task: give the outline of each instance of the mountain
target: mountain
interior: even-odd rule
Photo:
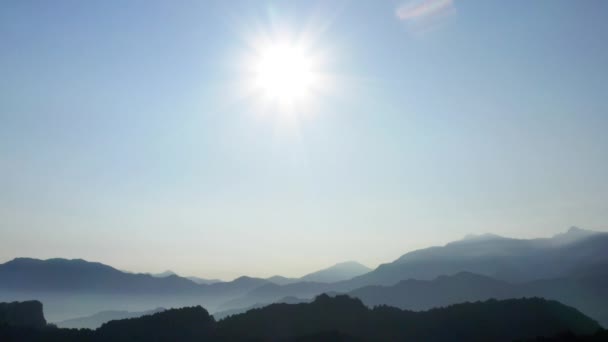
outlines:
[[[600,322],[604,327],[608,327],[608,264],[584,268],[569,276],[550,279],[543,279],[519,285],[519,292],[529,296],[540,296],[551,299],[557,300],[567,305],[575,307],[582,312]]]
[[[210,279],[191,276],[186,277],[186,278],[198,284],[203,284],[207,285],[219,283],[223,283],[225,281],[218,279]]]
[[[573,227],[566,232],[550,238],[531,239],[527,240],[502,237],[495,235],[470,236],[462,240],[449,243],[445,246],[428,248],[409,252],[391,263],[383,264],[373,271],[335,285],[337,290],[346,291],[369,285],[392,285],[406,279],[430,280],[442,275],[450,275],[464,271],[488,276],[498,279],[513,282],[522,282],[563,276],[574,272],[581,267],[608,263],[608,233],[588,231]]]
[[[207,341],[215,335],[215,319],[203,308],[199,306],[177,309],[172,309],[151,315],[135,318],[112,321],[106,323],[96,330],[95,334],[98,340],[108,341]]]
[[[307,274],[299,278],[289,278],[277,275],[267,278],[268,281],[277,285],[287,285],[300,282],[327,283],[331,283],[350,279],[368,272],[372,269],[354,261],[347,261]]]
[[[289,278],[277,275],[265,279],[272,283],[278,285],[285,285],[290,284],[296,282],[300,281],[299,280],[298,278]]]
[[[14,326],[38,328],[43,327],[47,324],[43,314],[43,307],[41,302],[37,301],[26,301],[22,302],[0,303],[0,325],[5,324]]]
[[[594,269],[585,274],[577,274],[566,277],[547,279],[525,283],[513,284],[491,278],[486,276],[463,272],[450,276],[441,276],[433,280],[404,280],[392,286],[367,286],[348,292],[349,296],[360,298],[367,306],[388,305],[410,310],[426,310],[458,303],[485,300],[492,298],[497,299],[532,297],[541,297],[558,301],[575,308],[599,322],[604,326],[608,326],[608,265]]]
[[[371,269],[355,261],[349,261],[345,262],[339,263],[327,268],[308,274],[298,279],[303,282],[310,282],[331,283],[350,279],[354,277],[359,276],[368,272],[372,270]]]
[[[58,258],[54,259],[42,260],[27,258],[18,258],[0,265],[0,290],[35,291],[81,292],[112,293],[199,293],[202,289],[201,285],[196,284],[190,280],[173,275],[161,278],[156,277],[146,274],[135,274],[123,272],[104,264],[77,259],[70,260]]]
[[[289,339],[326,332],[335,332],[368,341],[508,341],[539,336],[551,336],[564,331],[571,331],[579,334],[592,333],[600,329],[599,325],[576,310],[556,302],[537,298],[498,301],[492,300],[483,302],[459,304],[422,312],[403,311],[399,309],[388,307],[367,308],[361,301],[345,296],[330,297],[322,294],[309,304],[275,304],[259,309],[253,309],[244,314],[228,317],[217,324],[218,334],[230,340],[239,340],[244,338],[269,341],[274,340]]]
[[[268,284],[258,287],[241,296],[235,298],[223,303],[217,307],[217,311],[240,310],[261,304],[267,304],[274,303],[285,297],[297,297],[305,299],[309,299],[321,293],[332,291],[333,285],[326,283],[302,282],[297,282],[284,285]]]
[[[463,272],[450,276],[441,276],[433,280],[404,280],[392,286],[369,286],[350,291],[347,295],[361,299],[367,306],[388,305],[403,309],[419,311],[458,303],[479,301],[491,299],[497,299],[516,298],[520,296],[520,292],[517,286],[488,277],[467,272]]]
[[[368,268],[353,262],[343,263],[305,276],[294,282],[289,278],[273,277],[267,279],[241,277],[229,282],[199,284],[175,274],[160,278],[149,275],[123,272],[107,265],[81,260],[54,259],[44,260],[19,258],[0,265],[0,301],[10,301],[37,298],[45,304],[48,317],[55,321],[61,321],[72,317],[87,316],[97,312],[110,310],[129,311],[144,311],[156,306],[177,307],[201,304],[213,312],[246,308],[259,303],[271,303],[285,297],[291,296],[307,299],[324,292],[347,293],[356,289],[373,285],[392,286],[403,280],[433,280],[443,275],[450,276],[464,271],[510,283],[525,284],[538,281],[539,285],[531,293],[561,300],[605,322],[603,309],[593,305],[604,302],[598,299],[597,283],[602,284],[603,278],[589,276],[588,269],[597,269],[608,264],[608,234],[571,227],[567,232],[543,239],[512,239],[490,234],[473,236],[438,247],[433,247],[410,252],[390,263],[384,264],[374,270],[346,280],[327,282],[331,279],[345,279],[358,272],[365,272]],[[552,281],[559,282],[560,291],[544,292]],[[568,297],[568,287],[576,288]],[[305,281],[301,279],[316,279],[320,281]],[[581,277],[572,279],[579,272]],[[549,281],[541,286],[543,280]]]
[[[145,293],[222,295],[245,292],[262,285],[269,284],[267,280],[243,276],[229,282],[221,282],[210,284],[198,284],[188,279],[172,274],[161,277],[148,274],[137,274],[120,271],[112,267],[100,263],[90,262],[80,259],[53,259],[43,260],[27,258],[17,258],[0,265],[0,290],[37,291],[49,291],[74,293],[81,292],[131,294],[131,293],[140,294]]]
[[[185,278],[194,282],[194,283],[201,284],[206,284],[206,285],[223,282],[222,280],[218,279],[209,279],[192,276],[187,276],[189,277],[183,277]],[[179,275],[170,270],[168,270],[163,272],[154,274],[149,274],[154,277],[161,278],[165,278],[171,276],[177,276]]]
[[[103,264],[82,260],[54,259],[44,260],[25,258],[18,258],[0,265],[0,301],[20,301],[36,298],[44,303],[47,316],[53,321],[63,321],[70,318],[88,316],[101,311],[144,311],[157,306],[170,307],[181,307],[191,305],[204,305],[213,310],[219,305],[242,295],[256,288],[271,283],[264,279],[248,277],[241,277],[232,281],[209,284],[198,284],[188,279],[175,275],[158,278],[148,274],[137,274],[124,272]]]
[[[385,306],[369,309],[359,300],[344,295],[333,297],[322,294],[310,303],[296,304],[276,304],[228,317],[218,322],[201,306],[173,309],[137,318],[110,321],[94,331],[46,327],[21,327],[8,324],[0,325],[0,341],[89,341],[93,342],[112,341],[158,341],[323,341],[404,341],[507,341],[536,338],[540,336],[550,337],[565,332],[576,334],[601,334],[599,325],[576,310],[557,302],[536,298],[466,303],[420,312],[405,311]]]
[[[608,300],[608,286],[601,270],[608,269],[608,234],[574,228],[550,238],[525,240],[506,238],[491,234],[471,235],[442,247],[433,247],[410,252],[391,263],[382,265],[375,270],[349,280],[333,283],[299,282],[284,285],[270,284],[254,289],[243,296],[233,299],[217,307],[221,311],[247,308],[260,303],[270,303],[287,296],[309,298],[324,292],[348,293],[363,299],[365,303],[391,305],[406,309],[423,310],[439,305],[447,305],[461,302],[497,298],[517,298],[523,296],[540,296],[561,301],[573,306],[608,326],[608,305],[604,305]]]
[[[160,312],[167,310],[163,308],[157,308],[157,309],[141,312],[119,311],[103,311],[93,315],[56,322],[55,325],[61,328],[71,328],[80,329],[84,328],[89,329],[97,329],[103,324],[110,321],[131,318],[135,318]]]
[[[222,311],[220,311],[213,313],[213,317],[217,320],[220,320],[233,315],[244,313],[250,310],[267,306],[271,304],[283,303],[288,304],[293,304],[306,303],[311,301],[307,299],[303,299],[295,297],[284,297],[284,298],[271,302],[261,303],[257,303],[250,306]]]

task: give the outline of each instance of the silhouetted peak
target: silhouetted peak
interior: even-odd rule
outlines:
[[[5,303],[0,303],[0,325],[4,324],[27,327],[34,327],[38,328],[46,325],[46,321],[43,314],[43,306],[41,302],[36,300],[29,301]]]
[[[355,307],[366,308],[362,301],[360,299],[348,296],[343,294],[341,295],[337,295],[332,297],[325,293],[324,293],[315,297],[311,304],[315,305],[334,306],[342,307],[345,306]]]
[[[364,265],[355,261],[347,261],[345,262],[341,262],[329,267],[303,276],[299,279],[303,281],[320,282],[328,283],[345,280],[370,272],[372,270]]]
[[[42,262],[42,260],[38,259],[31,258],[19,257],[20,258],[15,258],[5,263],[5,265],[27,265],[38,264]]]
[[[43,266],[47,265],[52,266],[71,267],[82,268],[101,268],[114,270],[119,271],[112,267],[98,262],[93,262],[82,259],[72,259],[60,258],[40,259],[20,257],[12,260],[4,264],[5,265],[15,266],[22,267]]]
[[[102,325],[96,332],[101,336],[103,341],[209,341],[208,335],[215,323],[215,319],[201,306],[195,306],[176,309],[171,309],[137,318],[133,318],[118,320],[113,320]]]

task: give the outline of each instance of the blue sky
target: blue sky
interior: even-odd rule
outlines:
[[[0,261],[19,256],[84,258],[135,271],[173,270],[188,275],[230,278],[241,274],[297,276],[351,258],[373,267],[416,248],[445,243],[471,233],[491,232],[514,237],[544,237],[574,226],[605,231],[608,217],[608,101],[608,22],[606,1],[426,1],[242,1],[127,1],[2,1],[0,10]],[[324,56],[320,71],[328,78],[328,88],[295,105],[297,114],[288,121],[278,108],[261,104],[255,96],[242,91],[248,75],[243,70],[259,35],[285,34],[310,38],[312,53]]]

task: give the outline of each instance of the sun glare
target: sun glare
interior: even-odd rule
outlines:
[[[265,103],[277,105],[281,110],[301,108],[306,106],[312,96],[322,88],[322,79],[318,61],[314,54],[302,44],[286,40],[280,41],[268,39],[262,44],[255,44],[254,53],[249,56],[248,67],[251,76],[249,86],[257,98]]]
[[[255,87],[262,91],[265,96],[281,103],[292,104],[306,97],[312,89],[315,83],[315,75],[313,61],[311,57],[306,55],[304,51],[296,46],[283,43],[271,45],[262,50],[254,63]]]

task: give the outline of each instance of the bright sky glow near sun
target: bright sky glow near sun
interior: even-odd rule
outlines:
[[[608,105],[606,101],[608,72],[608,1],[468,1],[446,0],[360,1],[52,1],[8,0],[0,4],[0,263],[18,256],[82,258],[133,271],[158,272],[170,269],[180,274],[229,279],[238,276],[301,275],[342,261],[354,260],[373,267],[417,248],[447,243],[470,233],[490,232],[513,237],[545,237],[575,225],[585,229],[608,230]]]
[[[299,101],[305,101],[305,98],[318,81],[315,76],[314,64],[311,58],[299,47],[289,43],[275,43],[262,49],[259,56],[256,57],[253,63],[255,81],[254,86],[259,88],[263,95],[281,104],[290,105],[294,105]]]

